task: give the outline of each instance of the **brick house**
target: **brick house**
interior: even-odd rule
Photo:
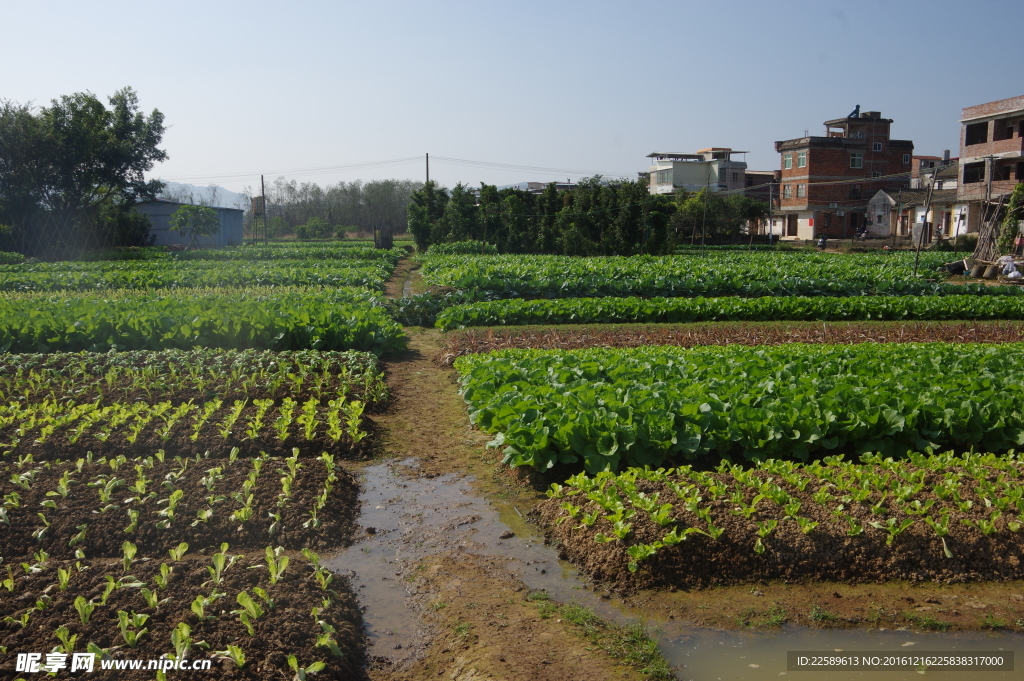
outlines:
[[[851,238],[866,224],[867,201],[880,190],[897,190],[908,185],[912,168],[913,142],[908,140],[895,140],[890,138],[891,119],[884,119],[879,112],[862,112],[858,116],[825,121],[825,137],[813,136],[775,142],[776,150],[781,154],[781,170],[779,196],[773,230],[783,238],[810,239],[820,236]]]
[[[979,232],[987,201],[998,202],[1000,195],[1008,195],[1018,182],[1024,181],[1024,95],[964,108],[961,113],[960,174],[957,189],[959,201],[967,206],[967,232]]]

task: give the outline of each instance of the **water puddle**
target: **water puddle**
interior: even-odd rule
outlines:
[[[523,520],[523,510],[509,503],[494,503],[474,495],[468,477],[451,474],[429,479],[394,473],[393,467],[399,466],[415,472],[416,459],[372,465],[361,471],[361,523],[367,534],[352,546],[323,560],[331,570],[349,575],[363,610],[372,655],[397,662],[417,656],[424,646],[426,632],[420,629],[418,613],[411,607],[407,583],[401,579],[402,566],[432,554],[456,550],[508,558],[508,567],[531,590],[546,590],[556,601],[581,603],[611,622],[641,621],[658,635],[660,648],[682,680],[749,680],[784,677],[831,681],[865,678],[874,681],[893,681],[920,677],[920,672],[787,671],[787,651],[874,651],[899,653],[916,650],[952,652],[1014,650],[1024,653],[1024,635],[998,632],[928,633],[893,631],[786,628],[767,633],[732,632],[698,628],[681,621],[654,618],[640,610],[630,609],[616,599],[602,599],[570,564],[559,560],[555,550],[545,545],[537,528]],[[985,672],[983,679],[1024,679],[1024,672]],[[945,679],[973,679],[974,672],[941,672]],[[1024,659],[1017,661],[1017,669],[1024,669]]]

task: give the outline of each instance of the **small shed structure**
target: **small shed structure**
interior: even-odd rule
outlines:
[[[190,238],[186,235],[170,230],[170,218],[183,203],[160,199],[134,205],[135,210],[148,216],[151,222],[151,234],[154,238],[154,245],[168,246],[177,245],[188,246]],[[216,234],[197,238],[198,247],[210,248],[241,245],[243,241],[243,217],[244,213],[243,209],[210,206],[217,213],[221,227]]]

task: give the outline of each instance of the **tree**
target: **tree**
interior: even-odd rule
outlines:
[[[1024,183],[1017,183],[1009,199],[1005,213],[998,241],[998,253],[1003,254],[1011,254],[1015,249],[1015,240],[1020,234],[1020,222],[1024,217]]]
[[[219,231],[220,223],[217,212],[210,207],[193,205],[183,205],[170,217],[170,229],[189,237],[189,249],[194,248],[197,238],[204,236],[210,236],[215,234]]]
[[[411,202],[407,209],[408,230],[413,236],[419,251],[424,252],[428,249],[432,242],[432,233],[434,224],[440,219],[444,212],[449,199],[448,191],[444,188],[438,186],[436,182],[430,181],[411,195]]]
[[[15,241],[22,252],[46,250],[59,240],[68,249],[120,244],[117,240],[125,225],[136,225],[127,231],[134,234],[140,221],[128,214],[136,202],[155,199],[163,183],[145,180],[144,173],[168,156],[158,147],[164,130],[163,114],[154,109],[148,117],[139,111],[137,93],[126,87],[108,98],[110,109],[90,93],[75,93],[52,101],[50,106],[41,108],[6,101],[0,102],[0,222],[13,225]]]

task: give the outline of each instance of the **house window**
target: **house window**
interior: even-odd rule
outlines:
[[[792,190],[792,185],[786,184],[783,188],[783,199],[789,199],[793,197]]]
[[[909,164],[911,161],[911,155],[909,154],[903,154],[902,160],[903,164]]]
[[[986,143],[988,140],[988,122],[965,125],[965,146]]]
[[[731,177],[732,175],[732,181],[734,182],[738,182],[739,178],[738,172],[732,172]]]
[[[878,178],[882,176],[882,173],[879,171],[873,171],[872,173],[872,177],[874,178]]]
[[[985,171],[985,161],[970,163],[964,164],[963,177],[963,181],[965,184],[972,183],[977,183],[985,181],[986,176]]]
[[[793,161],[791,152],[783,155],[783,169],[792,169],[793,165],[792,164]]]
[[[657,174],[657,180],[658,184],[672,184],[672,169],[666,170],[659,170]]]
[[[798,198],[806,198],[806,184],[798,184],[797,187],[796,194]]]
[[[807,151],[799,151],[798,154],[797,164],[798,168],[805,168],[807,165]]]
[[[831,228],[832,217],[832,213],[824,213],[823,218],[823,228],[827,230]]]
[[[852,153],[850,156],[850,168],[863,168],[863,153]]]
[[[874,142],[872,148],[874,152],[878,152],[882,151],[883,147],[882,143],[880,142]]]
[[[849,197],[852,199],[859,199],[861,196],[861,188],[862,188],[861,184],[856,184],[852,185],[851,184]]]

